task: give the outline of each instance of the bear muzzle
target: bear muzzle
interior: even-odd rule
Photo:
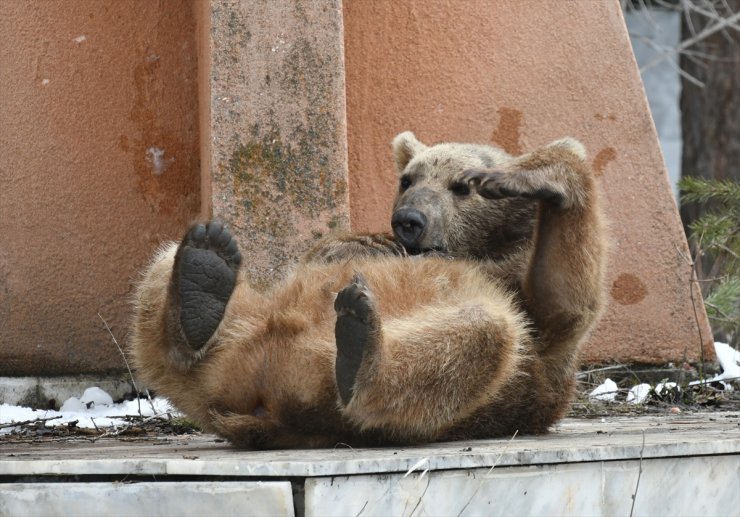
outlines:
[[[391,225],[394,233],[400,242],[408,252],[419,249],[421,238],[427,226],[427,217],[421,212],[413,208],[408,208],[404,207],[397,210],[392,216]]]

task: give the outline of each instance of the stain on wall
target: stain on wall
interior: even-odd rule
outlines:
[[[645,299],[648,293],[647,287],[638,277],[632,274],[622,273],[612,282],[610,293],[612,298],[618,303],[622,305],[632,305],[640,302]]]
[[[125,344],[132,282],[162,239],[177,239],[199,209],[199,176],[195,23],[192,3],[177,0],[101,2],[97,0],[33,0],[5,3],[0,23],[0,85],[0,182],[0,217],[7,231],[0,245],[0,375],[51,375],[124,369],[120,354],[99,316],[105,318],[120,344]]]
[[[503,107],[497,110],[500,117],[497,127],[492,133],[490,139],[492,144],[501,148],[508,153],[514,155],[518,155],[523,153],[523,149],[521,143],[522,112],[511,108]]]
[[[607,147],[600,150],[593,159],[592,166],[594,173],[597,177],[603,175],[605,170],[609,163],[613,161],[617,158],[617,154],[616,150],[612,147]]]

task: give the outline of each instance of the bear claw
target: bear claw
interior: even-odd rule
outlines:
[[[180,246],[174,280],[180,304],[180,323],[185,339],[191,348],[197,350],[204,346],[216,330],[224,314],[226,306],[235,286],[238,269],[241,262],[241,256],[236,241],[222,223],[215,221],[205,224],[196,224],[190,229]]]
[[[561,203],[564,195],[557,189],[547,185],[533,187],[512,176],[512,174],[493,170],[471,169],[462,173],[461,181],[470,184],[482,197],[493,200],[509,197],[519,197],[536,200],[547,201],[557,204]]]
[[[337,349],[336,366],[336,377],[337,385],[342,402],[346,405],[350,402],[354,393],[354,387],[357,374],[361,366],[366,351],[372,344],[377,333],[374,303],[366,282],[362,276],[357,273],[349,285],[338,293],[334,305],[337,316],[335,331]]]

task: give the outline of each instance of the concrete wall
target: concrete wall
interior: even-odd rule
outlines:
[[[98,314],[107,320],[119,342],[125,340],[130,285],[160,240],[178,238],[190,220],[202,213],[222,216],[238,231],[251,277],[261,283],[273,272],[282,271],[307,244],[332,229],[350,224],[357,230],[389,230],[390,203],[397,187],[388,143],[397,132],[412,128],[424,142],[452,140],[494,143],[515,154],[569,134],[583,140],[590,152],[612,222],[613,249],[608,287],[613,303],[585,353],[586,361],[662,362],[699,359],[699,327],[710,338],[700,299],[696,317],[691,304],[686,246],[666,178],[665,170],[618,2],[422,1],[359,1],[312,3],[296,0],[103,1],[99,0],[41,0],[5,3],[0,23],[0,213],[6,233],[0,243],[0,375],[51,375],[123,368],[123,363]]]
[[[0,25],[0,211],[4,237],[0,241],[0,375],[79,373],[123,367],[120,356],[98,314],[105,318],[119,341],[125,339],[131,281],[161,239],[177,237],[199,209],[199,176],[195,18],[192,2],[173,0],[148,1],[42,0],[4,2]]]
[[[698,292],[696,316],[691,301],[688,252],[652,121],[618,2],[522,2],[518,0],[447,2],[408,1],[345,2],[345,30],[351,221],[355,230],[376,231],[387,229],[391,203],[397,188],[389,147],[393,135],[411,128],[423,142],[465,141],[495,144],[512,153],[521,153],[567,135],[581,139],[588,149],[611,221],[612,250],[608,279],[610,307],[583,355],[586,361],[662,362],[699,359],[701,338],[705,345],[712,341]]]

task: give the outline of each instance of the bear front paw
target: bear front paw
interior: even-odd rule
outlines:
[[[504,172],[494,170],[476,169],[470,169],[463,172],[459,181],[471,185],[482,197],[493,200],[511,197],[519,197],[536,200],[546,201],[557,204],[561,203],[563,199],[563,194],[557,187],[538,180],[539,178],[527,176],[535,176],[539,173],[534,171]]]

